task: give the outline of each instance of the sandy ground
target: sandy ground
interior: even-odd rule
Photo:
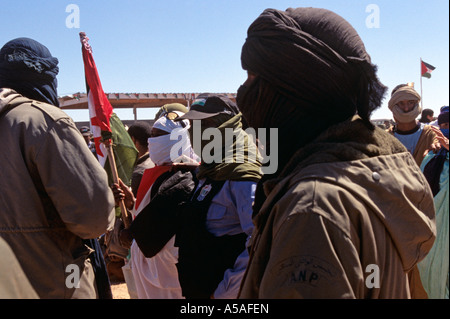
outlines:
[[[112,283],[111,281],[111,288],[113,296],[113,299],[130,299],[126,283],[124,282],[117,281],[113,281]]]

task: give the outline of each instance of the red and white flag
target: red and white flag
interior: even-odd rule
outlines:
[[[91,131],[93,134],[98,160],[103,167],[107,158],[106,148],[103,143],[101,143],[102,138],[101,131],[111,132],[110,119],[113,113],[113,108],[103,90],[92,53],[92,49],[88,42],[89,40],[84,32],[80,32],[80,38],[82,45],[82,53],[84,65],[88,100],[88,104],[91,126]]]

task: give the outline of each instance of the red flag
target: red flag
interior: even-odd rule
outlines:
[[[103,90],[92,53],[92,49],[88,43],[89,40],[84,32],[80,32],[80,38],[82,45],[82,53],[85,72],[85,76],[88,99],[88,104],[91,126],[91,130],[93,134],[99,162],[105,169],[108,175],[108,179],[109,183],[118,183],[119,178],[127,185],[131,185],[131,178],[138,154],[138,152],[123,124],[114,112],[112,106]],[[122,216],[126,228],[129,226],[128,215],[123,200],[120,203],[120,210],[116,216]],[[109,165],[105,165],[108,160]]]
[[[93,134],[95,144],[98,157],[101,164],[104,165],[107,157],[106,151],[104,145],[100,142],[102,138],[101,132],[111,132],[110,123],[110,119],[113,113],[113,108],[103,90],[96,66],[93,56],[91,47],[88,42],[89,40],[84,32],[80,32],[80,38],[82,45],[82,51],[85,73],[86,84],[88,99],[88,103],[91,125],[91,130]]]

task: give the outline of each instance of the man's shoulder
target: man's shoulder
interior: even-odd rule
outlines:
[[[58,121],[62,119],[70,119],[70,117],[62,110],[58,107],[43,102],[32,100],[30,100],[32,108],[33,107],[39,110],[45,114],[49,117],[54,121]]]
[[[60,127],[64,128],[69,126],[77,130],[74,121],[65,112],[58,107],[49,104],[34,100],[18,95],[15,99],[11,101],[9,110],[6,116],[13,118],[20,122],[26,123],[26,127],[33,127],[37,130],[44,132],[48,132],[49,129]]]
[[[55,121],[64,118],[71,118],[63,111],[60,108],[53,105],[42,102],[28,98],[20,94],[13,90],[9,89],[0,89],[1,99],[0,103],[2,103],[5,108],[13,112],[10,114],[20,114],[21,118],[22,115],[32,117],[43,113]]]
[[[433,129],[432,125],[428,124],[424,124],[422,129],[424,129],[422,130],[428,134],[436,135],[435,131]]]
[[[21,96],[14,100],[14,106],[11,110],[13,115],[16,111],[22,118],[22,115],[30,117],[30,118],[44,116],[49,118],[53,121],[56,122],[60,120],[71,120],[70,116],[68,115],[62,110],[60,108],[53,105],[38,101],[26,98],[26,97]]]
[[[433,129],[431,125],[424,125],[422,131],[422,135],[421,133],[420,139],[426,141],[426,144],[434,143],[439,142],[438,137],[436,133]]]
[[[153,162],[151,160],[148,153],[147,153],[137,160],[137,162],[135,168],[138,171],[143,171],[146,169],[151,168],[155,166]]]
[[[159,176],[153,184],[152,187],[152,199],[156,194],[161,199],[177,202],[181,200],[186,200],[188,195],[194,190],[196,184],[196,180],[190,171],[167,171]]]

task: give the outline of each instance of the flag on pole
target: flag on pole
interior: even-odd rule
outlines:
[[[114,159],[116,165],[119,178],[127,185],[131,185],[131,178],[135,163],[137,159],[138,152],[123,124],[115,113],[113,113],[113,108],[106,95],[103,90],[96,66],[93,56],[91,47],[88,42],[89,40],[84,32],[80,32],[80,38],[82,45],[82,53],[84,65],[90,119],[91,131],[93,135],[99,162],[107,171],[110,184],[113,182],[112,169],[107,154],[107,149],[103,142],[112,140]]]
[[[422,77],[431,78],[431,72],[436,69],[435,68],[435,67],[423,61],[421,61],[421,73]]]

